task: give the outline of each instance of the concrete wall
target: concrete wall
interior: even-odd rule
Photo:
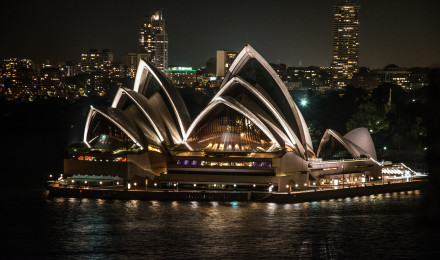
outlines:
[[[166,166],[167,158],[165,155],[155,152],[148,152],[148,151],[141,154],[128,154],[127,157],[127,162],[133,163],[135,165],[139,168],[145,170],[154,174],[157,175],[166,171]],[[133,172],[132,174],[139,174],[141,173],[137,173]],[[135,170],[135,167],[133,167],[133,170]]]
[[[308,168],[307,161],[302,158],[293,152],[288,152],[281,158],[273,159],[272,167],[276,167],[276,174],[278,177],[278,192],[285,192],[289,191],[292,186],[293,189],[297,183],[299,188],[303,188],[305,183],[309,186],[309,176],[307,172]]]
[[[307,161],[306,161],[302,158],[293,152],[288,152],[281,158],[276,158],[272,159],[272,166],[277,168],[276,169],[276,175],[279,176],[284,176],[289,175],[298,174],[302,172],[306,172],[308,170]]]
[[[287,176],[280,176],[278,177],[279,181],[278,190],[280,192],[286,192],[290,190],[300,190],[306,188],[310,185],[309,177],[309,173],[305,172],[306,173],[295,173],[291,175]],[[307,186],[303,185],[306,184]],[[295,186],[298,185],[298,187]]]

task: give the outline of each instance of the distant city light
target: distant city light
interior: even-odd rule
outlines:
[[[302,99],[300,102],[300,103],[303,107],[306,106],[307,106],[308,102],[306,99]]]
[[[168,67],[170,68],[166,69],[166,71],[195,71],[197,70],[193,70],[192,67]]]

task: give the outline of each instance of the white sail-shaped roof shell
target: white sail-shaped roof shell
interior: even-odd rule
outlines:
[[[188,127],[190,123],[190,118],[186,107],[176,88],[172,84],[166,76],[149,62],[142,59],[139,64],[133,89],[120,88],[117,93],[110,109],[118,112],[110,113],[94,108],[91,109],[87,120],[84,136],[84,142],[88,144],[89,125],[99,118],[92,115],[99,113],[110,120],[129,136],[137,144],[143,148],[150,144],[158,145],[166,150],[171,146],[181,143]],[[137,129],[135,133],[130,129]],[[124,120],[129,122],[123,123]]]
[[[232,64],[221,85],[220,90],[211,101],[210,103],[192,123],[187,132],[184,139],[186,141],[197,127],[203,117],[214,108],[210,105],[216,102],[220,98],[226,98],[231,90],[239,86],[243,87],[256,102],[247,102],[247,109],[253,112],[257,110],[267,112],[256,115],[264,125],[277,140],[283,139],[283,143],[277,142],[278,145],[284,146],[284,144],[293,147],[300,156],[305,157],[309,154],[314,155],[312,143],[309,132],[301,113],[280,78],[263,57],[247,44],[243,49]],[[259,66],[257,70],[253,70],[250,75],[240,75],[250,66]],[[253,82],[249,82],[245,77],[254,78]],[[229,98],[236,98],[233,95]],[[250,62],[254,62],[253,64],[249,65]],[[294,129],[297,129],[296,133]]]
[[[173,117],[166,120],[174,122],[165,122],[169,127],[174,126],[178,131],[178,137],[174,136],[172,137],[179,142],[181,142],[185,133],[191,122],[189,114],[183,100],[177,90],[163,73],[152,65],[151,63],[141,58],[138,68],[133,89],[133,91],[145,96],[152,84],[148,84],[147,80],[153,78],[160,86],[162,93],[161,98],[164,100],[159,102],[165,102],[172,108],[170,109],[166,108],[168,113]],[[118,95],[111,106],[116,107],[120,101]],[[151,106],[156,105],[151,102]],[[146,97],[150,100],[152,98]],[[160,112],[158,109],[156,112]]]
[[[89,145],[89,143],[91,140],[89,133],[94,122],[92,121],[97,118],[96,115],[101,115],[112,123],[122,131],[137,145],[143,150],[148,144],[143,140],[142,135],[137,128],[125,114],[121,110],[109,107],[98,108],[92,107],[89,112],[87,119],[84,133],[83,142]]]
[[[314,154],[313,147],[309,131],[302,115],[284,84],[268,62],[256,51],[250,46],[250,45],[246,45],[236,58],[227,73],[221,85],[221,89],[227,87],[229,81],[235,77],[239,76],[243,81],[247,81],[248,84],[257,88],[260,87],[264,89],[267,94],[271,97],[273,103],[269,106],[276,107],[277,112],[276,115],[290,139],[291,139],[292,143],[295,143],[299,150],[306,149],[309,153]],[[251,82],[244,77],[245,70],[252,67],[261,66],[256,68],[251,76],[255,82]],[[258,71],[269,74],[270,79],[261,77],[258,80]],[[260,84],[261,79],[266,80],[263,82],[271,84]],[[297,143],[298,138],[301,142]],[[297,132],[293,130],[297,128]]]
[[[179,93],[166,76],[149,62],[145,60],[140,61],[133,89],[120,88],[112,104],[112,109],[119,112],[115,113],[102,113],[106,118],[110,118],[140,146],[144,147],[150,143],[159,145],[166,150],[178,144],[184,144],[199,125],[210,114],[214,113],[217,107],[221,104],[233,109],[253,122],[271,141],[275,147],[290,147],[299,155],[304,158],[314,155],[311,139],[304,118],[281,80],[269,64],[252,47],[246,45],[232,64],[222,83],[219,91],[191,124],[188,111]],[[91,115],[95,113],[101,113],[100,110],[92,109],[87,122],[84,140],[87,144],[88,127],[94,119]],[[129,121],[131,116],[133,123],[123,123],[125,119]],[[113,114],[117,117],[112,119]]]
[[[368,129],[364,128],[356,128],[346,134],[347,135],[342,136],[337,132],[331,129],[327,129],[322,139],[317,152],[317,156],[320,157],[322,153],[323,148],[329,141],[331,137],[335,138],[354,158],[358,158],[362,156],[372,157],[375,161],[377,158],[376,153],[373,141],[368,131]]]

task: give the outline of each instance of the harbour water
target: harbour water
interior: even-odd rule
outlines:
[[[248,259],[253,258],[346,259],[373,258],[377,259],[402,258],[433,259],[440,255],[440,235],[421,223],[420,214],[423,193],[419,191],[400,192],[342,199],[291,204],[247,202],[177,202],[59,198],[46,198],[43,189],[29,189],[25,192],[9,191],[15,198],[3,197],[7,211],[2,214],[7,216],[3,229],[7,238],[2,247],[2,255],[8,258],[83,259],[87,258],[132,259],[195,258]]]

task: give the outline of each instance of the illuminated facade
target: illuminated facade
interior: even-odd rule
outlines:
[[[1,74],[2,82],[0,86],[1,90],[0,95],[4,96],[8,99],[12,99],[21,97],[25,99],[29,98],[30,100],[37,92],[37,85],[38,85],[36,72],[32,70],[32,61],[28,59],[23,59],[12,58],[3,60],[1,68]]]
[[[345,86],[348,82],[358,70],[359,64],[359,53],[360,31],[359,16],[360,6],[354,4],[349,0],[345,0],[334,6],[334,17],[333,40],[333,63],[332,61],[333,79],[336,86]]]
[[[225,76],[225,75],[238,54],[238,52],[234,51],[221,50],[217,50],[216,67],[216,75],[217,77],[221,77]]]
[[[99,53],[97,49],[91,49],[87,52],[81,54],[81,56],[80,67],[82,72],[86,72],[103,71],[107,70],[107,68],[111,66],[113,62],[114,58],[114,54],[109,50],[108,49],[104,49],[100,52]]]
[[[392,64],[388,65],[384,69],[377,72],[379,84],[391,83],[392,84],[398,85],[405,89],[409,89],[411,84],[410,82],[411,72],[405,68],[401,68],[396,65]]]
[[[69,146],[70,156],[65,161],[65,175],[84,174],[111,173],[127,180],[148,179],[148,186],[192,188],[196,186],[200,188],[229,189],[233,187],[248,190],[265,190],[274,188],[284,192],[294,187],[306,187],[318,182],[322,176],[328,173],[326,167],[320,168],[312,143],[306,123],[300,111],[278,75],[261,55],[248,45],[244,47],[230,67],[221,84],[220,89],[206,107],[191,121],[188,111],[176,88],[166,76],[149,61],[140,60],[133,89],[120,88],[111,107],[91,107],[87,120],[82,143]],[[356,151],[338,162],[332,161],[332,174],[338,174],[341,170],[341,163],[353,168],[352,174],[365,174],[365,168],[354,166],[371,165],[370,172],[374,167],[371,138],[365,142],[365,130],[358,130],[348,133],[342,141],[356,146],[349,146],[350,152],[356,147]],[[326,134],[317,153],[327,151],[328,138]]]
[[[185,86],[191,86],[195,83],[197,82],[197,70],[192,69],[192,67],[169,67],[166,71],[166,75],[171,81],[174,85],[178,87]]]
[[[64,96],[64,92],[65,90],[62,83],[63,83],[63,74],[58,67],[50,66],[46,66],[40,70],[40,75],[39,82],[40,86],[39,91],[39,95],[46,95],[50,97],[57,97]]]
[[[163,71],[168,67],[168,37],[165,26],[165,21],[162,15],[162,11],[156,11],[154,15],[145,17],[142,19],[139,34],[139,41],[140,53],[146,53],[148,61],[152,62],[154,66]]]

